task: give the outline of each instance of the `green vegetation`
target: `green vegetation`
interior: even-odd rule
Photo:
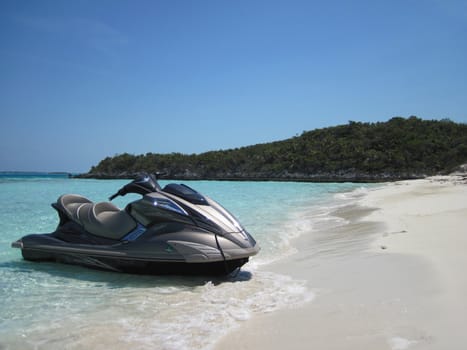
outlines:
[[[105,158],[85,176],[101,178],[132,177],[139,172],[165,172],[167,178],[178,179],[292,180],[305,181],[377,181],[395,179],[422,177],[451,171],[455,167],[467,161],[467,124],[455,123],[449,120],[432,121],[422,120],[413,116],[407,119],[395,117],[386,122],[370,123],[353,122],[343,125],[304,132],[300,135],[286,140],[233,149],[187,155],[178,153],[133,155],[127,153]]]

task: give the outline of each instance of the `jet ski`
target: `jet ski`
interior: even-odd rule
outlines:
[[[257,254],[260,248],[254,239],[243,227],[235,217],[215,201],[186,185],[171,183],[162,188],[157,181],[158,174],[143,173],[134,180],[122,187],[105,202],[95,203],[85,197],[75,194],[67,194],[60,196],[52,206],[58,212],[59,224],[54,232],[41,234],[29,234],[12,243],[12,247],[21,249],[23,258],[30,261],[51,261],[119,272],[142,274],[177,274],[215,275],[230,274],[248,262],[250,256]],[[136,193],[143,197],[129,203],[122,211],[110,201],[118,196],[124,196],[129,193]]]

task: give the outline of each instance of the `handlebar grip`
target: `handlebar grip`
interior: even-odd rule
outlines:
[[[117,197],[118,196],[125,196],[128,192],[126,188],[126,186],[125,186],[122,188],[116,193],[109,197],[109,199],[110,201]]]

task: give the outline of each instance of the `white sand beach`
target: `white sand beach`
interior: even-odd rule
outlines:
[[[305,281],[316,298],[299,307],[253,317],[217,343],[214,349],[377,349],[401,350],[406,349],[440,349],[459,350],[467,348],[467,214],[467,186],[465,176],[460,175],[391,183],[369,192],[358,200],[358,204],[343,208],[333,214],[343,218],[343,224],[326,232],[319,232],[299,238],[296,244],[299,249],[298,253],[268,268],[272,271]]]

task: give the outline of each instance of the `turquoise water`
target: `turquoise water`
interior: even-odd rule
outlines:
[[[324,184],[302,183],[186,181],[188,185],[218,201],[237,217],[263,248],[242,270],[237,276],[225,278],[136,276],[124,274],[96,271],[80,267],[50,263],[35,263],[22,260],[20,250],[10,248],[11,242],[28,233],[52,232],[57,224],[56,212],[49,206],[63,193],[79,193],[95,201],[104,201],[128,181],[122,180],[95,180],[73,179],[58,175],[48,176],[37,174],[0,174],[0,298],[2,302],[0,309],[0,349],[126,349],[131,347],[138,349],[207,349],[228,330],[254,315],[268,312],[309,301],[313,296],[305,282],[268,272],[266,264],[280,259],[295,251],[290,239],[305,234],[313,234],[314,227],[327,221],[326,215],[346,200],[345,193],[361,188],[361,184]],[[122,208],[130,201],[139,197],[127,195],[113,201]]]

